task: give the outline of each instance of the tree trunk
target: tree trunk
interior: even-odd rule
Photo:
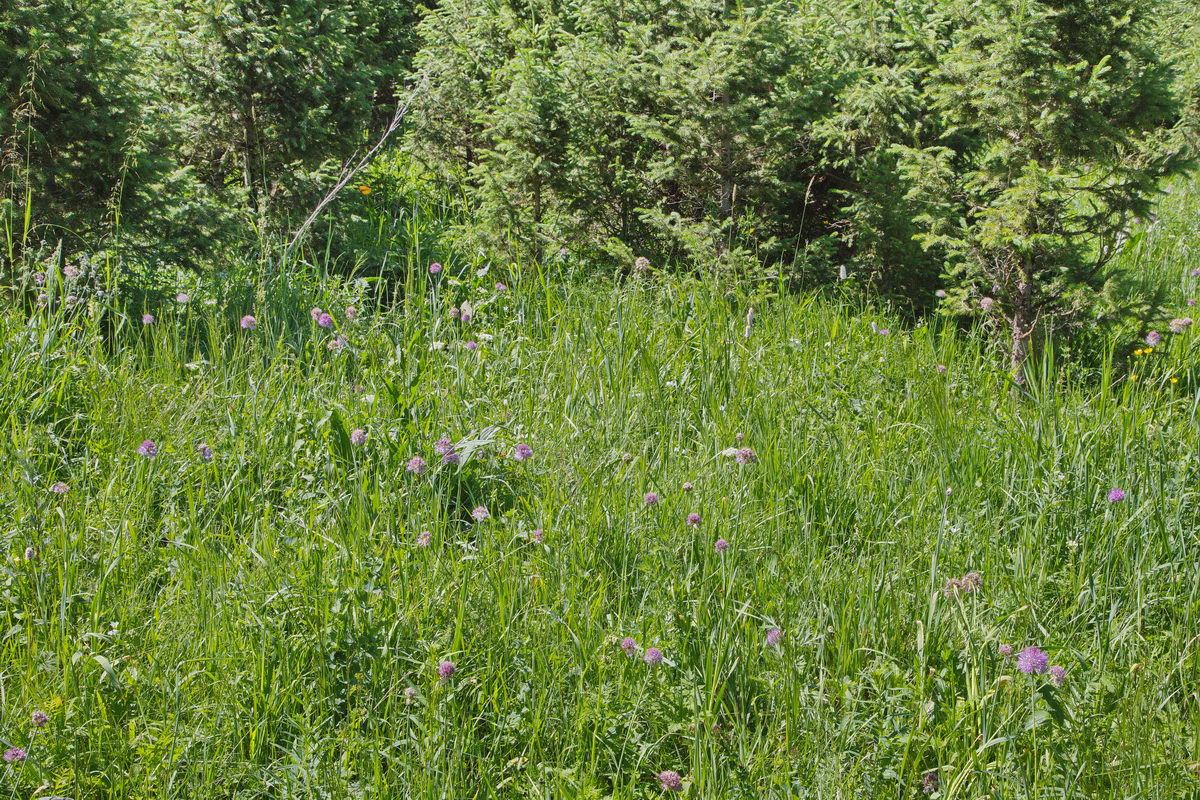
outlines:
[[[1024,368],[1029,356],[1029,341],[1033,332],[1034,317],[1033,312],[1033,300],[1032,273],[1028,256],[1024,256],[1019,273],[1019,280],[1011,320],[1011,343],[1010,350],[1012,371],[1015,382],[1021,386],[1025,385]]]

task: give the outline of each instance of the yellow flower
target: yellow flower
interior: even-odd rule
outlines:
[[[1142,355],[1143,350],[1139,349],[1135,349],[1137,350],[1133,351],[1133,355],[1138,356]]]
[[[368,195],[374,190],[370,186],[364,185],[359,185],[357,188],[360,193],[364,195]]]
[[[1177,377],[1173,377],[1169,379],[1171,383],[1174,384],[1178,383],[1179,379]]]
[[[1130,381],[1134,381],[1138,380],[1138,375],[1135,374],[1130,376]]]
[[[1149,354],[1154,352],[1154,350],[1152,347],[1148,347],[1143,350],[1144,354]]]

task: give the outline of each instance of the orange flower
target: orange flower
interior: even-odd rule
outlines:
[[[370,186],[366,185],[359,185],[357,188],[359,192],[365,196],[370,194],[373,190]]]

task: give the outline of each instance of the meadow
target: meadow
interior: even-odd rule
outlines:
[[[268,276],[254,263],[211,277],[188,276],[144,316],[109,302],[104,262],[51,272],[0,317],[3,437],[3,616],[0,640],[0,797],[169,798],[769,798],[1185,798],[1200,792],[1200,540],[1197,535],[1200,440],[1194,327],[1162,333],[1158,345],[1106,333],[1088,364],[1058,364],[1049,345],[1020,388],[985,331],[927,317],[914,322],[842,297],[727,284],[650,269],[615,280],[562,280],[533,267],[500,272],[448,253],[433,270],[419,229],[409,229],[397,279],[337,277],[311,266]],[[1183,316],[1200,292],[1195,225],[1200,185],[1182,181],[1116,263]]]

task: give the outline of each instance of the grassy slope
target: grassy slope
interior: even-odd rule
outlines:
[[[345,293],[280,284],[270,296],[204,297],[117,332],[115,353],[92,321],[44,312],[3,316],[4,530],[1,740],[30,749],[24,766],[0,768],[0,797],[27,797],[38,785],[75,798],[656,796],[658,771],[679,770],[695,797],[892,797],[918,794],[922,775],[937,769],[944,797],[1178,797],[1199,789],[1189,764],[1200,760],[1197,495],[1200,446],[1189,331],[1149,356],[1129,356],[1139,377],[1086,388],[1036,381],[1028,398],[1016,396],[976,338],[921,328],[873,334],[869,316],[797,296],[760,303],[750,338],[743,337],[748,300],[687,282],[652,280],[618,289],[518,281],[507,294],[415,274],[403,309],[345,322]],[[434,440],[474,438],[495,427],[463,466],[410,475],[403,466],[415,454],[435,463]],[[1038,645],[1067,670],[1065,686],[1020,675],[996,649]],[[1165,217],[1128,258],[1170,257],[1191,212]],[[336,354],[306,313],[312,303],[333,311],[352,346]],[[984,577],[978,594],[947,599],[942,584],[972,569]],[[666,654],[653,669],[617,646],[624,635]],[[470,297],[480,307],[469,327],[446,320],[446,304]],[[1187,292],[1200,292],[1180,261],[1154,264]],[[741,466],[722,454],[741,432],[758,462]],[[499,457],[520,440],[535,448],[531,462]],[[153,461],[134,452],[147,437],[162,447]],[[37,708],[52,722],[37,736],[29,720]],[[492,519],[471,525],[467,512],[482,503]],[[448,658],[458,672],[440,683],[435,667]],[[235,320],[252,310],[260,326],[242,332]],[[763,645],[770,627],[784,630],[779,649]],[[346,441],[353,427],[370,432],[362,447]],[[217,453],[206,465],[194,450],[202,441]],[[1128,492],[1124,504],[1104,500],[1114,486]]]

